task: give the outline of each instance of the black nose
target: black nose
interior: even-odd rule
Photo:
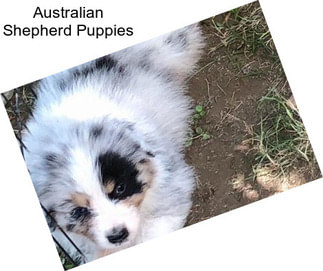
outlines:
[[[121,243],[128,237],[129,233],[127,229],[125,228],[115,228],[112,230],[112,234],[107,236],[108,241],[114,244],[117,243]]]

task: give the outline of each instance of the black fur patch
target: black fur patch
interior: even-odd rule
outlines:
[[[76,79],[81,76],[86,77],[94,72],[94,71],[93,67],[89,66],[87,67],[85,67],[80,70],[75,70],[72,75],[73,78]]]
[[[117,62],[111,57],[109,56],[106,56],[99,58],[96,60],[95,61],[95,67],[98,69],[104,69],[105,71],[109,71],[111,69],[116,66]]]
[[[91,217],[92,216],[91,212],[88,208],[84,207],[80,207],[78,206],[73,209],[70,214],[72,220],[78,221],[82,223],[86,223]]]
[[[95,139],[99,137],[102,133],[104,128],[102,127],[104,126],[98,125],[94,126],[93,126],[90,131],[90,137],[94,138]]]
[[[155,157],[155,156],[152,152],[148,151],[147,150],[146,154],[151,157]]]
[[[68,231],[72,231],[74,229],[75,225],[76,224],[68,224],[66,227],[67,232]]]
[[[85,77],[85,78],[92,74],[97,70],[104,69],[105,71],[109,71],[110,70],[117,65],[117,63],[114,59],[109,56],[104,56],[94,61],[94,66],[91,62],[91,64],[85,64],[82,68],[78,69],[74,69],[69,78],[65,80],[61,80],[57,83],[59,88],[63,91],[65,91],[71,83],[71,82],[75,81],[80,77]],[[124,67],[120,67],[121,70],[124,71]]]
[[[108,153],[101,154],[98,158],[98,163],[101,170],[101,178],[103,185],[106,185],[109,180],[113,180],[115,182],[115,186],[114,190],[107,195],[112,199],[117,199],[121,200],[126,198],[136,193],[142,192],[142,184],[137,181],[138,170],[136,169],[134,164],[124,157],[122,157],[118,154],[113,152],[106,152]],[[125,185],[125,189],[122,193],[118,193],[118,187],[123,186],[121,185]]]

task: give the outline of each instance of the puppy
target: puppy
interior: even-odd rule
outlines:
[[[72,257],[80,262],[89,261],[110,253],[176,230],[183,226],[191,206],[191,195],[195,185],[194,171],[184,161],[183,150],[189,126],[191,110],[191,101],[185,94],[184,80],[191,74],[202,51],[203,41],[199,26],[193,25],[123,50],[41,80],[35,90],[37,98],[32,118],[27,122],[28,131],[22,140],[26,147],[25,160],[40,201],[59,226],[51,228],[53,236]],[[81,259],[75,248],[59,229],[63,229],[86,257]]]

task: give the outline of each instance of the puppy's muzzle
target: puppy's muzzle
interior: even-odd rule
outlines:
[[[124,228],[114,228],[111,235],[107,235],[107,239],[108,239],[110,243],[114,244],[118,243],[122,243],[129,235],[129,233],[127,229],[123,227]]]

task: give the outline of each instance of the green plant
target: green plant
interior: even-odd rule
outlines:
[[[74,263],[58,248],[57,248],[60,258],[61,262],[63,266],[64,270],[68,270],[75,267]]]
[[[193,116],[193,127],[189,134],[189,136],[187,140],[186,141],[186,147],[190,146],[192,144],[193,140],[200,138],[203,140],[207,140],[211,138],[207,131],[203,130],[199,125],[199,121],[206,115],[206,111],[203,107],[202,105],[197,105],[195,108],[195,112]]]
[[[204,109],[201,105],[197,105],[195,108],[195,115],[194,113],[193,117],[195,120],[199,120],[200,119],[206,115],[206,111]]]

